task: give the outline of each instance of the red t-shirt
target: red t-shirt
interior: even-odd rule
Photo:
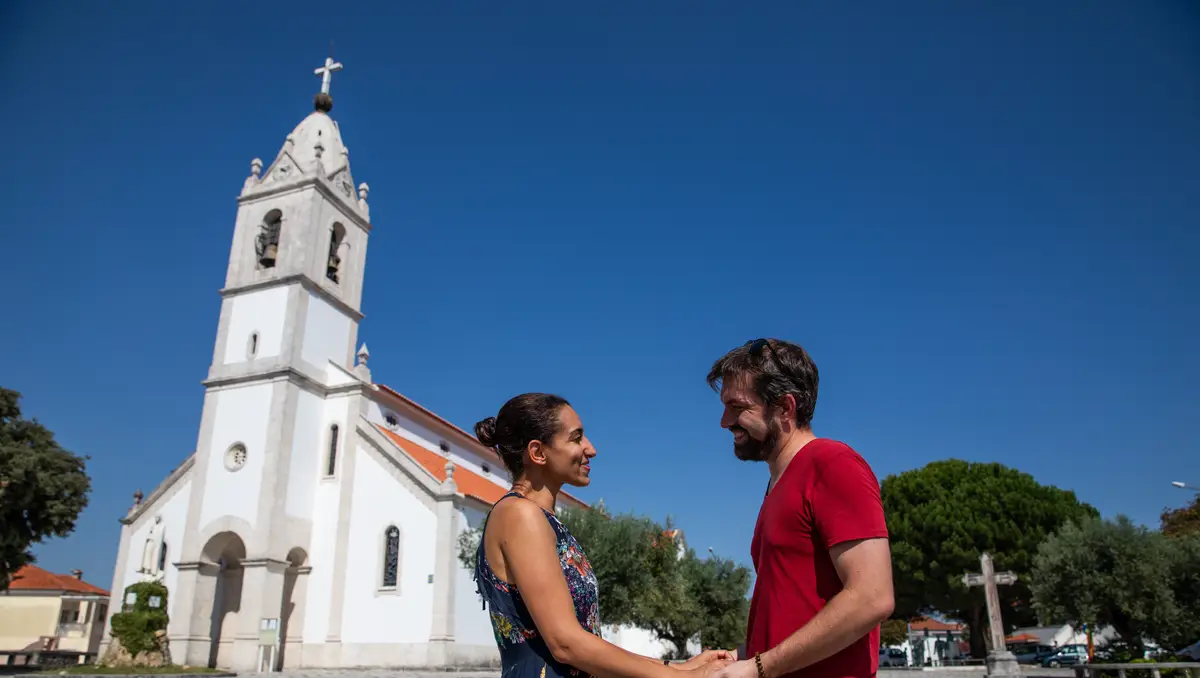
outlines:
[[[850,540],[887,536],[879,484],[869,465],[859,454],[841,442],[819,438],[802,447],[764,499],[755,528],[751,549],[756,576],[748,623],[746,649],[748,658],[773,648],[810,621],[843,586],[829,555],[829,547]],[[878,669],[879,627],[832,656],[789,675],[795,678],[870,678]]]

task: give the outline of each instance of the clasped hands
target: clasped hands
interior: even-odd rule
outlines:
[[[753,661],[738,661],[736,652],[727,650],[707,650],[684,662],[673,665],[678,669],[692,672],[700,678],[756,678],[757,669]]]

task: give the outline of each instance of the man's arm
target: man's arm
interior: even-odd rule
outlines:
[[[835,568],[844,586],[809,622],[778,645],[761,654],[763,670],[768,678],[773,678],[802,669],[834,654],[871,632],[873,628],[891,615],[894,605],[890,548],[887,538],[870,538],[839,543],[828,549]]]

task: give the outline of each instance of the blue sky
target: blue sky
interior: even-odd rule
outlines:
[[[42,565],[109,585],[122,515],[137,487],[149,491],[194,448],[235,214],[234,200],[254,156],[270,161],[293,126],[308,113],[331,38],[345,70],[334,77],[335,108],[358,181],[368,181],[373,216],[361,336],[371,347],[374,376],[466,428],[522,390],[558,391],[575,402],[600,453],[584,498],[661,518],[671,513],[694,545],[747,562],[750,535],[765,481],[765,467],[737,462],[704,373],[721,352],[758,336],[779,336],[806,345],[822,370],[815,431],[851,443],[882,477],[947,457],[1003,462],[1079,494],[1102,510],[1156,525],[1159,511],[1189,500],[1170,480],[1200,481],[1200,449],[1193,423],[1200,408],[1197,295],[1200,290],[1200,8],[1179,2],[831,3],[730,3],[666,0],[653,3],[387,3],[368,8],[324,3],[6,3],[0,14],[0,52],[6,67],[4,165],[9,323],[0,335],[0,384],[24,392],[24,410],[52,428],[66,447],[89,456],[95,491],[73,537],[39,547]]]

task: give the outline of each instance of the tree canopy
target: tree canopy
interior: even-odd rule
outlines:
[[[886,646],[897,646],[903,644],[908,638],[908,620],[892,618],[885,621],[881,624],[881,633],[880,637],[881,645]]]
[[[23,419],[19,404],[21,395],[16,391],[0,387],[0,590],[6,590],[14,572],[35,560],[30,547],[49,537],[63,537],[73,532],[78,514],[87,506],[90,480],[86,472],[86,457],[80,457],[62,448],[55,440],[52,432],[33,419]]]
[[[1200,533],[1200,493],[1197,493],[1189,505],[1176,509],[1165,509],[1160,516],[1162,533],[1169,537],[1174,537]]]
[[[905,618],[936,612],[964,621],[970,630],[972,656],[985,656],[986,615],[983,589],[968,589],[961,581],[964,574],[979,571],[981,552],[991,553],[997,571],[1014,571],[1019,577],[1017,584],[999,587],[1005,627],[1036,623],[1028,584],[1034,556],[1042,539],[1071,520],[1099,515],[1093,507],[1080,502],[1072,492],[1037,483],[1032,476],[997,463],[975,463],[951,458],[885,478],[880,485],[892,547],[897,618]]]
[[[1200,534],[1170,539],[1161,533],[1134,524],[1125,516],[1119,516],[1114,522],[1091,518],[1068,524],[1044,542],[1037,553],[1031,585],[1036,606],[1048,616],[1077,626],[1087,623],[1097,627],[1111,626],[1139,654],[1144,640],[1152,640],[1166,649],[1179,649],[1200,638]]]
[[[562,508],[559,518],[583,548],[597,578],[602,622],[607,625],[632,625],[649,630],[675,648],[669,655],[675,659],[687,656],[686,643],[698,634],[704,646],[732,649],[744,641],[748,611],[749,571],[730,560],[714,557],[699,559],[691,548],[680,554],[680,545],[671,534],[671,522],[664,526],[648,518],[628,514],[612,516],[601,502],[589,509]],[[474,567],[481,529],[463,533],[459,539],[459,558],[466,567]]]

